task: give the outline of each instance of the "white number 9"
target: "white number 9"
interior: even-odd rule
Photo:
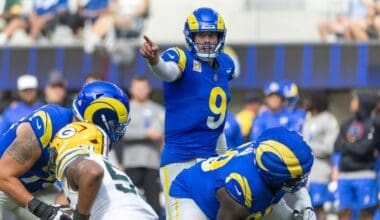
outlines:
[[[208,116],[207,121],[207,126],[211,129],[215,129],[219,127],[224,121],[226,116],[227,108],[227,97],[224,91],[221,87],[215,87],[211,90],[209,98],[209,107],[211,111],[211,112],[215,114],[215,116]],[[218,99],[218,97],[220,101],[221,102],[217,103]]]

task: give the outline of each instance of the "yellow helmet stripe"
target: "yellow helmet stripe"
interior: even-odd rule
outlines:
[[[227,177],[225,182],[229,182],[232,179],[237,181],[241,188],[243,192],[242,191],[245,201],[245,205],[249,208],[253,207],[252,206],[252,193],[248,182],[246,178],[245,177],[240,175],[239,173],[233,172]]]
[[[223,31],[225,29],[225,25],[224,21],[222,17],[218,15],[217,28],[218,31]]]
[[[126,123],[128,120],[128,114],[129,114],[128,110],[123,103],[116,99],[108,97],[102,97],[92,102],[87,108],[84,113],[84,120],[87,121],[92,122],[93,116],[98,110],[103,109],[109,109],[114,111],[118,113],[117,115],[119,124],[120,123]]]
[[[187,22],[189,26],[190,31],[194,31],[199,30],[199,25],[195,16],[193,14],[191,15],[187,18]]]
[[[50,115],[43,111],[39,111],[34,114],[38,116],[41,118],[44,129],[43,135],[39,138],[43,146],[44,147],[48,146],[52,137],[53,129],[51,120]]]
[[[265,166],[262,161],[262,155],[269,152],[274,154],[283,161],[287,168],[292,178],[303,175],[303,170],[297,158],[289,148],[281,143],[276,141],[270,140],[261,143],[258,147],[256,151],[256,160],[260,168],[266,171],[268,171],[268,170]]]

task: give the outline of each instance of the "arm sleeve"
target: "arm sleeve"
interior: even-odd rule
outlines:
[[[287,206],[284,200],[282,198],[274,207],[272,210],[272,212],[267,216],[265,216],[261,219],[265,220],[276,219],[289,220],[294,219],[293,216],[293,210]]]
[[[172,82],[179,78],[181,74],[181,71],[179,67],[175,62],[171,61],[164,61],[160,56],[160,58],[159,62],[155,65],[149,65],[150,69],[151,69],[155,76],[164,81],[168,82]]]

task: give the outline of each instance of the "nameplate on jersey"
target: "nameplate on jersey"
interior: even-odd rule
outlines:
[[[201,64],[199,61],[195,60],[193,62],[193,71],[199,72],[200,73],[202,71]]]

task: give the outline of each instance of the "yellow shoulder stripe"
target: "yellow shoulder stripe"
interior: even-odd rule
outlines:
[[[186,64],[186,59],[187,61],[186,57],[185,52],[181,49],[177,47],[173,48],[175,49],[179,57],[178,65],[182,72],[184,71]]]

